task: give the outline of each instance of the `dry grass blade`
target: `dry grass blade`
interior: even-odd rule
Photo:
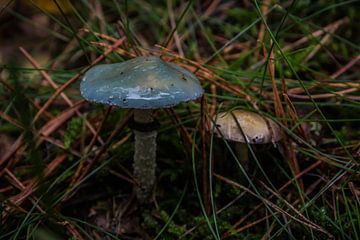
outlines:
[[[12,124],[17,127],[21,129],[23,129],[23,126],[17,121],[13,118],[7,114],[1,111],[0,112],[0,118],[1,118]]]
[[[73,184],[75,180],[79,177],[80,173],[82,170],[84,163],[87,159],[89,154],[93,148],[97,138],[104,124],[110,113],[112,109],[112,107],[109,107],[100,125],[88,146],[87,145],[87,150],[85,153],[85,154],[81,160],[79,165],[74,174],[72,178],[71,184]]]
[[[65,222],[57,222],[60,224],[66,227],[71,236],[75,237],[75,238],[80,240],[84,240],[84,239],[77,229],[69,222],[67,221],[63,221]]]
[[[342,67],[330,76],[333,79],[335,79],[341,75],[349,69],[354,65],[360,60],[360,55],[357,55],[357,56],[350,60],[346,65]]]
[[[274,105],[275,113],[277,118],[284,119],[283,122],[285,122],[285,112],[282,105],[279,92],[277,86],[275,75],[275,61],[276,57],[274,51],[273,53],[273,49],[270,53],[268,65],[268,69],[272,84],[272,89]],[[300,169],[299,164],[296,157],[295,150],[292,146],[292,144],[287,144],[286,148],[288,157],[291,160],[290,165],[295,175],[297,175],[300,173]],[[303,192],[304,189],[304,185],[301,179],[299,179],[298,182],[300,187]],[[264,47],[264,52],[266,53],[266,49]],[[267,57],[268,53],[267,54],[264,55]]]
[[[327,32],[325,35],[320,41],[309,54],[302,62],[303,64],[307,62],[315,56],[316,54],[326,42],[328,42],[331,37],[331,36],[340,26],[341,25],[349,22],[349,20],[348,18],[344,18],[344,19],[337,21],[332,24],[331,23],[328,29],[327,28]]]
[[[16,92],[15,88],[12,86],[1,77],[1,74],[0,76],[0,83],[4,85],[6,88],[12,92]],[[35,107],[36,109],[40,109],[40,108],[36,102],[34,102],[34,100],[25,95],[26,100],[31,103],[31,105]],[[45,111],[43,115],[44,120],[45,119],[48,119],[52,118],[52,115],[49,113]]]
[[[325,33],[326,35],[326,32],[330,32],[333,29],[337,30],[336,29],[343,24],[348,23],[350,18],[346,17],[341,19],[340,19],[324,27],[323,29],[315,31],[309,35],[305,36],[294,42],[289,44],[281,49],[282,52],[285,52],[291,50],[300,46],[308,42],[313,38],[319,37]],[[263,59],[250,67],[250,69],[254,69],[258,66],[265,63],[267,59]],[[320,49],[318,48],[314,50],[318,51]],[[328,38],[327,36],[325,40],[329,39]]]
[[[211,84],[210,86],[211,92],[211,108],[210,113],[209,115],[211,119],[214,115],[215,117],[216,111],[216,105],[217,107],[216,101],[217,103],[216,98],[216,94],[217,96],[216,90],[216,86],[215,84]]]
[[[75,114],[75,113],[81,106],[84,102],[82,101],[74,105],[55,118],[46,123],[39,131],[37,134],[38,141],[37,139],[36,145],[38,146],[52,133],[62,126],[64,122],[65,122]],[[18,137],[18,138],[13,144],[0,161],[0,165],[4,164],[2,163],[8,162],[8,166],[9,166],[10,162],[7,161],[12,157],[15,152],[19,150],[24,143],[23,140],[23,134]],[[22,148],[21,152],[25,151],[25,147],[23,148]],[[15,160],[10,163],[15,164]],[[0,176],[2,173],[1,171]]]
[[[84,28],[80,30],[86,33],[89,33],[94,34],[94,35],[106,40],[114,43],[118,41],[119,40],[115,38],[108,35],[96,32],[93,31],[88,29],[89,28]],[[123,40],[125,40],[125,38],[120,38]]]
[[[302,38],[288,45],[283,48],[282,49],[283,52],[293,49],[301,45],[306,43],[313,38],[314,38],[318,37],[334,28],[336,29],[337,28],[343,24],[347,23],[349,22],[349,18],[347,17],[340,19],[326,26],[322,29],[312,32],[310,35],[302,37]]]
[[[39,137],[42,136],[48,137],[49,135],[55,131],[65,123],[63,122],[65,122],[72,117],[85,102],[83,101],[81,101],[75,105],[64,111],[59,115],[45,124],[39,131]]]
[[[343,90],[339,91],[335,91],[334,93],[313,94],[311,96],[305,95],[294,94],[290,92],[288,92],[288,96],[289,96],[295,99],[302,99],[304,100],[312,98],[313,99],[325,99],[335,97],[342,97],[351,99],[355,100],[359,100],[355,97],[357,96],[351,96],[346,94],[350,93],[357,92],[360,90],[357,88],[351,88]]]
[[[176,25],[174,13],[172,4],[172,0],[167,0],[167,5],[170,22],[172,28],[175,29],[176,27]],[[182,48],[180,39],[179,38],[178,31],[175,31],[173,36],[175,41],[175,44],[178,50],[180,56],[183,57],[184,57],[184,52]]]
[[[19,190],[24,191],[25,189],[25,187],[20,180],[18,180],[14,174],[9,170],[6,167],[5,170],[6,178],[10,183],[12,185]],[[12,203],[10,205],[8,204],[7,208],[5,210],[1,215],[1,218],[6,219],[7,219],[10,213],[17,209],[22,209],[19,204],[15,203],[10,200],[8,202]],[[41,213],[45,213],[45,211],[38,205],[38,201],[37,198],[33,197],[29,197],[30,200],[34,205]],[[11,206],[16,206],[16,208],[12,208]]]
[[[238,234],[244,231],[249,228],[253,227],[258,224],[272,217],[271,215],[268,215],[266,216],[254,221],[253,222],[239,228],[235,229],[236,233],[238,233]],[[230,235],[222,237],[222,239],[232,236]]]
[[[300,219],[297,220],[298,221],[305,225],[306,225],[314,229],[322,232],[326,234],[328,237],[333,238],[334,238],[330,233],[318,225],[314,223],[308,219],[295,208],[292,204],[288,203],[285,199],[281,199],[280,195],[272,190],[261,181],[259,182],[270,192],[279,199],[284,202],[287,207],[296,213],[296,214]],[[295,217],[291,217],[291,215],[290,214],[286,214],[290,217],[296,221]]]
[[[56,59],[51,66],[51,69],[58,69],[60,65],[62,62],[63,61],[67,60],[69,56],[68,55],[71,50],[75,47],[77,42],[78,42],[78,38],[82,38],[84,36],[85,32],[80,29],[77,34],[78,35],[74,36],[72,40],[67,44],[62,53],[62,54],[59,55],[59,58]]]
[[[317,167],[321,164],[321,161],[318,161],[316,162],[305,169],[300,173],[294,177],[294,180],[290,180],[278,189],[277,192],[281,192],[284,190],[294,182],[292,181],[294,181],[300,178],[309,172]],[[243,216],[237,221],[232,225],[233,230],[234,229],[238,228],[238,226],[244,222],[250,217],[254,215],[257,210],[259,210],[263,203],[261,203],[257,205],[250,211],[245,215]],[[223,236],[224,237],[231,235],[231,231],[227,231]],[[268,200],[270,200],[276,195],[270,195],[272,196],[268,197]]]
[[[218,8],[219,10],[219,4],[222,2],[219,0],[214,0],[212,1],[211,1],[209,6],[208,7],[200,17],[200,20],[204,21],[210,17]],[[183,33],[180,38],[180,42],[184,42],[190,35],[191,31],[190,30],[192,29],[189,29]],[[174,44],[172,44],[168,46],[164,46],[167,47],[169,49],[173,49],[177,46]]]
[[[268,65],[268,69],[271,80],[272,85],[273,97],[275,113],[277,118],[283,119],[285,115],[283,107],[281,103],[280,95],[278,90],[275,75],[275,59],[276,57],[274,52],[272,51],[271,51]],[[266,53],[265,56],[267,58],[268,53]],[[266,51],[265,47],[264,50],[265,51]]]
[[[39,183],[37,178],[33,179],[31,179],[24,189],[20,193],[16,195],[11,197],[10,200],[11,201],[16,204],[19,205],[29,196],[34,192],[35,192],[37,188]],[[51,175],[58,166],[59,168],[60,164],[68,157],[65,155],[59,155],[52,161],[47,165],[45,170],[44,171],[44,177],[47,177]]]
[[[136,185],[138,185],[135,181],[132,176],[130,177],[124,176],[124,175],[119,173],[115,171],[110,169],[109,172],[110,173],[115,176],[130,183],[135,186]]]
[[[21,47],[19,48],[22,53],[35,68],[35,69],[39,70],[40,73],[49,84],[55,89],[59,88],[58,87],[58,85],[54,82],[50,76],[45,70],[41,70],[41,68],[39,64],[24,48]],[[72,107],[74,104],[67,95],[63,92],[59,94],[69,106]],[[95,136],[96,134],[96,132],[93,126],[86,120],[85,119],[85,123],[86,125]],[[98,136],[98,139],[101,144],[103,144],[104,143],[102,139]],[[76,114],[81,117],[81,113],[77,110],[76,109]]]
[[[91,63],[90,66],[85,67],[85,68],[73,77],[68,80],[65,84],[56,89],[55,93],[50,97],[34,117],[33,122],[35,122],[46,110],[53,102],[56,98],[58,96],[68,87],[80,78],[84,73],[104,59],[107,55],[114,51],[114,49],[115,49],[123,43],[124,39],[119,39],[118,41],[113,44],[110,48],[105,51],[103,55],[100,56]]]
[[[77,178],[72,180],[69,190],[69,191],[66,195],[62,201],[67,201],[72,195],[76,193],[77,189],[73,189],[74,186],[78,186],[81,181],[89,172],[94,164],[98,162],[105,153],[110,146],[110,144],[115,136],[119,134],[125,127],[126,125],[133,113],[133,111],[128,111],[125,115],[120,121],[121,122],[117,124],[117,126],[106,141],[105,143],[100,149],[94,157],[86,166],[82,167],[82,169],[81,173]],[[128,140],[129,136],[126,136],[125,135],[124,139]]]
[[[268,14],[267,14],[270,4],[271,1],[269,0],[264,0],[262,3],[261,9],[261,13],[264,18],[264,21],[267,21]],[[257,40],[257,44],[263,44],[263,40],[265,35],[265,26],[264,22],[261,22],[259,28]],[[261,48],[259,48],[259,50],[255,52],[255,58],[258,59],[259,57],[259,52]]]
[[[296,221],[308,227],[321,232],[327,235],[328,237],[333,239],[333,236],[328,232],[319,226],[303,217],[295,208],[296,212],[296,213],[300,214],[301,218],[301,219],[298,218],[290,214],[286,211],[277,206],[277,205],[266,199],[262,198],[263,202],[267,204],[268,206],[272,208],[278,212],[287,216],[295,221]],[[218,174],[214,173],[214,176],[220,180],[231,185],[239,188],[245,191],[258,198],[259,196],[247,188],[238,183],[231,180]],[[303,220],[306,219],[306,221]]]
[[[115,52],[123,56],[130,58],[134,58],[138,55],[135,53],[133,53],[128,51],[121,48],[117,48],[113,50]],[[91,42],[91,44],[93,44],[95,46],[104,47],[102,48],[110,49],[111,47],[112,46],[108,44],[103,42]]]
[[[9,159],[12,157],[15,152],[19,150],[23,143],[24,135],[25,134],[21,134],[2,157],[0,160],[0,166],[4,166],[2,165],[7,164],[7,166],[11,165],[11,163],[9,163]],[[2,169],[0,172],[0,176],[2,176],[4,172]]]

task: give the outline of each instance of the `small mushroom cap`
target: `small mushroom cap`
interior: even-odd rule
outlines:
[[[203,90],[197,78],[190,72],[174,64],[162,61],[160,58],[152,56],[142,56],[124,62],[112,64],[98,65],[92,68],[86,73],[81,82],[80,87],[81,95],[87,100],[105,104],[113,105],[125,108],[148,109],[164,108],[173,106],[183,102],[196,99],[203,94]]]
[[[278,141],[282,138],[282,132],[279,126],[272,120],[268,118],[253,112],[242,110],[235,110],[231,112],[225,112],[219,113],[216,119],[216,127],[212,126],[211,129],[217,137],[223,137],[228,140],[239,142],[254,144],[274,143]],[[244,134],[244,135],[242,133],[238,126],[240,126]],[[243,136],[247,137],[246,138],[246,142]]]

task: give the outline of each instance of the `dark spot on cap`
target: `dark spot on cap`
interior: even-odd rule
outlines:
[[[152,109],[168,107],[197,98],[203,94],[203,90],[197,78],[190,72],[172,63],[163,62],[160,58],[152,56],[141,56],[124,62],[104,65],[98,65],[87,71],[80,85],[80,89],[84,98],[91,100],[92,98],[96,102],[115,105],[126,108]]]

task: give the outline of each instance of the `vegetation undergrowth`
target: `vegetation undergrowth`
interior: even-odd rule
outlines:
[[[265,0],[221,1],[135,1],[3,0],[0,4],[0,239],[78,240],[87,239],[360,239],[360,193],[359,189],[360,125],[360,30],[358,0],[280,1]],[[93,65],[120,62],[142,55],[153,55],[186,68],[198,77],[205,92],[203,98],[167,109],[154,112],[161,125],[158,134],[156,182],[149,204],[140,207],[132,190],[136,184],[132,176],[133,134],[127,124],[132,114],[131,110],[86,102],[80,95],[79,83],[84,73]],[[239,154],[236,143],[216,136],[209,131],[219,113],[237,109],[250,110],[273,120],[281,127],[284,136],[280,142],[267,144],[244,144],[248,154]]]

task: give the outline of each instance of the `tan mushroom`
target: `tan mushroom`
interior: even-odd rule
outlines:
[[[272,120],[259,114],[252,112],[244,110],[235,110],[231,112],[225,112],[219,113],[216,119],[216,128],[213,127],[215,133],[218,137],[222,137],[228,140],[245,143],[254,144],[274,143],[278,141],[282,138],[282,132],[279,126]],[[240,126],[243,132],[243,134],[239,127]],[[244,136],[246,139],[245,141]]]
[[[214,121],[215,121],[216,126],[212,125],[210,131],[214,133],[217,137],[222,138],[236,142],[235,147],[238,157],[241,157],[241,161],[247,162],[248,156],[246,143],[251,144],[261,144],[272,143],[274,144],[279,141],[282,137],[282,132],[280,126],[270,119],[259,114],[250,111],[242,110],[235,110],[230,112],[225,112],[219,113]]]

